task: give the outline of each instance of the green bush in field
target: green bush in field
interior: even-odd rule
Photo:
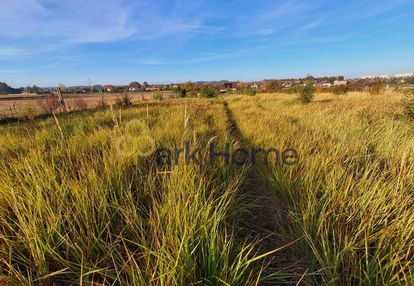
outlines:
[[[200,97],[205,98],[212,98],[216,97],[218,93],[217,89],[214,88],[210,86],[205,86],[200,89]]]
[[[286,89],[286,93],[291,94],[299,93],[300,90],[302,86],[298,84],[294,84],[292,85]]]
[[[315,86],[311,83],[307,83],[299,89],[299,98],[300,102],[306,104],[310,103],[313,99],[315,95],[316,90]]]
[[[405,98],[402,101],[404,108],[404,114],[410,118],[414,119],[414,89],[412,89],[408,91],[407,90]]]
[[[257,94],[257,90],[254,88],[248,87],[244,89],[243,92],[245,94],[251,96],[255,96]]]

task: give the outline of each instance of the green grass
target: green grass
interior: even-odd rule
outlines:
[[[343,96],[317,95],[314,102],[304,106],[297,102],[295,95],[230,96],[217,100],[171,100],[161,104],[70,113],[49,118],[0,126],[0,285],[255,285],[265,283],[297,282],[309,285],[414,285],[414,212],[413,207],[414,174],[413,149],[414,143],[413,122],[403,118],[399,95],[368,96],[360,93]],[[152,137],[157,148],[181,148],[188,141],[192,147],[204,148],[213,141],[222,149],[227,142],[237,147],[229,127],[222,101],[227,101],[241,135],[248,147],[279,148],[294,147],[301,157],[297,166],[257,166],[260,188],[267,188],[273,197],[284,208],[269,214],[269,221],[281,222],[274,229],[278,238],[272,249],[287,245],[282,254],[288,257],[275,266],[263,264],[264,255],[256,251],[261,242],[240,237],[240,218],[251,209],[243,194],[250,172],[234,166],[210,165],[208,156],[201,156],[202,165],[185,165],[182,157],[177,166],[161,167],[156,165],[155,155],[141,157],[136,154],[149,149]]]

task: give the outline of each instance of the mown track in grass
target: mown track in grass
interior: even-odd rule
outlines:
[[[237,231],[237,238],[241,243],[245,242],[255,245],[256,257],[265,256],[263,260],[258,262],[256,266],[265,268],[262,285],[290,285],[297,282],[299,277],[296,273],[301,272],[296,269],[298,264],[291,260],[288,253],[285,249],[289,247],[280,240],[280,233],[285,232],[289,222],[288,211],[284,205],[272,194],[271,190],[267,187],[259,170],[256,166],[250,164],[246,166],[245,174],[245,178],[240,189],[239,202],[245,205],[248,211],[243,213],[238,214]],[[254,147],[241,133],[233,114],[226,100],[223,104],[223,106],[227,121],[228,131],[238,147],[249,148]]]

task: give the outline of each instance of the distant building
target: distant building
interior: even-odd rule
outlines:
[[[111,92],[113,89],[113,85],[104,85],[104,91],[109,92]]]
[[[321,84],[323,85],[321,86],[326,87],[331,87],[332,85],[332,83],[326,82]]]
[[[133,82],[129,84],[128,89],[128,90],[132,92],[139,91],[141,90],[141,84],[140,84],[137,82]]]
[[[374,79],[377,77],[373,75],[369,75],[367,76],[362,76],[359,78],[364,79]]]
[[[396,73],[395,78],[407,78],[414,77],[414,73],[405,73],[403,74],[397,74]]]
[[[334,83],[335,86],[346,85],[348,84],[348,82],[344,80],[335,80]]]
[[[236,89],[237,87],[237,82],[226,82],[222,85],[224,85],[224,89]]]
[[[160,87],[159,86],[151,85],[152,86],[147,86],[145,89],[145,91],[160,91]]]

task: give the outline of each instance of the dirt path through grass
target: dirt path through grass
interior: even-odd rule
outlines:
[[[283,248],[286,244],[280,238],[286,235],[289,224],[288,209],[277,198],[263,180],[263,176],[256,166],[248,165],[246,171],[245,180],[242,184],[239,197],[242,204],[246,204],[247,212],[238,214],[237,231],[237,236],[240,242],[256,243],[255,252],[256,256],[267,255],[264,259],[257,262],[267,267],[263,275],[270,276],[261,285],[281,285],[281,280],[285,280],[286,284],[290,285],[299,279],[297,273],[301,272],[298,268],[299,263],[292,260],[289,254],[288,248],[293,246],[288,246],[282,250],[274,251],[279,248]],[[226,101],[223,105],[227,120],[228,127],[228,131],[238,147],[248,148],[255,147],[251,142],[244,138],[239,129],[233,114]]]

